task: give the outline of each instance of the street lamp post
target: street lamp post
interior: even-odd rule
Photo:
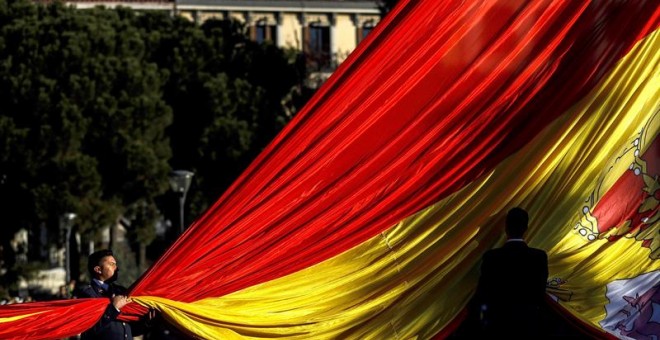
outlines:
[[[179,227],[179,234],[182,234],[184,231],[184,206],[186,195],[190,186],[194,173],[189,171],[183,170],[176,170],[171,173],[169,178],[170,182],[171,189],[178,195],[179,199],[179,216],[180,220]]]
[[[71,277],[71,254],[70,243],[71,233],[73,225],[73,220],[78,216],[74,213],[69,213],[71,212],[63,214],[62,219],[63,224],[66,230],[65,248],[66,284],[70,283]]]

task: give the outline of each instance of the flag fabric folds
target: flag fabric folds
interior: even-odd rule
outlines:
[[[297,116],[214,205],[130,288],[135,303],[126,307],[122,317],[130,321],[150,307],[159,310],[168,321],[189,335],[204,338],[430,338],[450,332],[474,290],[481,254],[502,242],[502,213],[516,205],[531,213],[530,245],[547,250],[550,258],[550,294],[569,314],[598,332],[635,338],[655,333],[652,305],[658,301],[660,231],[657,222],[659,148],[656,139],[660,125],[660,8],[653,1],[499,1],[402,1],[340,67]],[[102,312],[105,301],[87,299],[0,308],[0,338],[58,338],[78,333],[90,327]],[[60,319],[78,320],[47,328],[37,318]]]

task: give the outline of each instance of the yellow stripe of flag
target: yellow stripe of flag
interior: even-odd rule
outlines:
[[[660,262],[649,258],[650,250],[629,239],[610,242],[604,240],[588,241],[573,229],[585,200],[599,184],[605,192],[626,169],[613,166],[642,129],[648,128],[647,135],[653,137],[658,134],[657,113],[660,106],[660,38],[657,31],[639,43],[591,93],[548,127],[529,144],[503,162],[490,173],[451,196],[406,219],[380,235],[340,255],[302,271],[221,297],[207,299],[187,304],[155,297],[134,297],[139,303],[160,309],[168,320],[199,337],[208,338],[242,338],[285,337],[289,339],[357,338],[374,339],[397,338],[429,338],[447,326],[468,301],[477,282],[479,261],[483,252],[502,241],[502,212],[513,206],[523,206],[531,213],[531,227],[528,238],[531,245],[549,251],[550,275],[566,282],[559,287],[571,293],[571,301],[561,302],[578,317],[596,326],[605,316],[605,286],[614,280],[660,269]]]

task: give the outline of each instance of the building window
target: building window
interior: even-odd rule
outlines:
[[[369,20],[365,22],[359,27],[358,26],[357,39],[358,43],[365,39],[370,32],[374,29],[375,25],[373,21],[374,20]]]
[[[373,30],[373,26],[366,26],[362,28],[362,36],[361,38],[362,40],[366,38],[369,33]]]
[[[313,53],[330,55],[330,36],[329,27],[325,26],[310,26],[310,51]]]
[[[277,27],[274,25],[269,25],[264,21],[258,21],[255,25],[251,27],[251,36],[252,40],[260,44],[268,42],[277,43]]]
[[[319,69],[330,65],[331,58],[330,43],[330,27],[318,24],[310,24],[306,31],[305,53],[307,57],[308,63],[312,64],[308,66],[319,68]]]

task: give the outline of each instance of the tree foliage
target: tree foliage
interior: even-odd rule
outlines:
[[[382,16],[384,16],[388,13],[395,7],[398,2],[398,0],[376,0],[376,3],[380,11]]]
[[[87,239],[98,241],[100,229],[127,220],[128,237],[143,248],[155,239],[154,224],[164,215],[177,221],[174,197],[168,195],[168,174],[174,167],[195,171],[188,222],[208,207],[291,117],[283,103],[305,76],[293,53],[268,45],[259,45],[247,39],[242,24],[231,21],[210,21],[201,26],[164,12],[136,12],[127,8],[77,10],[59,3],[36,5],[29,1],[0,1],[0,214],[0,235],[5,251],[9,248],[8,241],[19,228],[27,228],[35,239],[41,226],[47,226],[53,241],[62,242],[59,216],[66,212],[76,212],[75,228]]]
[[[291,117],[286,113],[282,102],[301,81],[304,76],[303,64],[296,63],[296,54],[268,44],[260,45],[246,39],[245,28],[239,22],[213,20],[207,21],[200,27],[182,18],[157,20],[156,15],[140,17],[141,23],[149,30],[157,29],[160,33],[160,43],[152,49],[152,59],[162,67],[172,72],[164,89],[166,99],[175,112],[174,121],[168,132],[172,139],[173,167],[195,171],[195,190],[189,199],[192,203],[189,216],[197,216],[222,194],[224,190],[275,135]]]

